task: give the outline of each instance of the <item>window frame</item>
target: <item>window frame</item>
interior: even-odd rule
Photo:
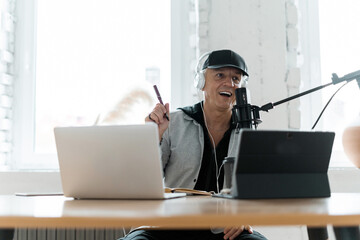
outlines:
[[[33,149],[34,140],[35,112],[33,110],[35,106],[35,73],[36,34],[36,12],[37,0],[18,0],[17,3],[16,14],[18,19],[16,28],[15,53],[15,71],[17,74],[17,78],[14,85],[13,127],[15,125],[13,132],[13,157],[10,168],[19,170],[33,168],[39,169],[39,162],[55,156],[45,156],[47,155],[35,156]],[[25,162],[33,162],[35,166],[26,166]],[[57,167],[53,165],[48,167],[50,170]],[[28,161],[22,161],[25,157]]]
[[[300,31],[300,50],[302,59],[301,72],[302,86],[300,90],[301,92],[322,85],[321,66],[320,40],[319,7],[319,0],[306,0],[302,1],[299,1],[298,5],[300,14],[300,20],[299,25]],[[322,110],[325,104],[322,100],[321,90],[300,98],[301,124],[301,130],[309,130],[312,126]],[[342,159],[346,157],[344,152],[336,151],[332,152],[329,169],[332,170],[342,170],[346,169],[357,170],[357,168],[351,164],[344,164],[345,160],[334,163],[331,162],[334,159]],[[323,125],[323,118],[321,118],[317,125],[317,129],[321,129]],[[332,82],[330,75],[328,83]]]
[[[299,2],[299,11],[301,12],[300,23],[300,47],[302,56],[301,75],[302,87],[301,85],[300,91],[302,92],[321,85],[320,54],[319,22],[318,5],[318,0],[305,0]],[[305,97],[300,98],[301,122],[301,129],[310,129],[315,121],[314,117],[321,112],[322,107],[321,92],[319,92],[310,94]],[[322,126],[322,118],[317,126]]]
[[[13,123],[13,147],[12,160],[8,168],[15,170],[58,170],[57,158],[56,154],[38,154],[34,153],[35,130],[35,112],[36,56],[36,18],[37,0],[17,0],[16,16],[18,18],[16,30],[15,49],[15,64],[16,80],[14,86]],[[183,94],[184,91],[178,91],[185,83],[181,79],[190,79],[191,71],[183,71],[184,65],[192,56],[186,33],[189,31],[189,23],[185,13],[189,10],[189,3],[194,0],[171,0],[171,94],[172,108],[183,105],[188,99],[192,97],[191,94]],[[42,164],[46,161],[50,162],[46,167]]]

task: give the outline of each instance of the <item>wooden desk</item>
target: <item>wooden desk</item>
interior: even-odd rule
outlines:
[[[0,196],[0,228],[8,227],[27,228],[37,227],[68,228],[80,227],[85,228],[112,228],[145,225],[160,226],[166,228],[207,228],[211,226],[240,225],[244,224],[257,225],[303,225],[316,226],[329,224],[338,225],[360,225],[360,193],[350,194],[338,194],[334,193],[331,198],[317,199],[288,199],[266,200],[235,200],[207,197],[189,197],[162,201],[158,200],[77,200],[61,197],[32,197]]]

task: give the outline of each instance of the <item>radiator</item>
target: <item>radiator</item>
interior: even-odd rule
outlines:
[[[124,229],[96,229],[92,230],[86,229],[15,229],[14,236],[14,240],[115,240],[119,238],[124,236]]]

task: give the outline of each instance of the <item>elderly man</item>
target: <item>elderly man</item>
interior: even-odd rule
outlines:
[[[235,91],[248,76],[246,63],[241,56],[230,50],[218,50],[204,55],[199,60],[195,82],[196,87],[203,93],[204,100],[192,106],[184,107],[178,111],[169,113],[169,104],[157,104],[151,113],[146,117],[145,122],[153,121],[158,125],[165,182],[166,187],[173,187],[190,188],[199,190],[219,192],[223,184],[223,174],[220,167],[223,160],[226,156],[235,156],[236,147],[234,143],[236,136],[231,120],[232,114],[232,108],[235,102]],[[123,239],[132,240],[194,239],[266,239],[263,235],[255,231],[249,226],[238,226],[234,222],[234,226],[230,226],[224,229],[194,230],[135,230]],[[200,61],[206,58],[203,65]]]

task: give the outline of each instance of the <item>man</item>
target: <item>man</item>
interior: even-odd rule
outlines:
[[[223,174],[220,170],[221,163],[226,156],[235,156],[235,146],[234,142],[236,138],[234,128],[231,122],[232,108],[235,102],[235,89],[239,88],[241,82],[248,76],[246,64],[240,55],[230,50],[220,50],[205,54],[207,58],[201,68],[200,58],[197,69],[197,87],[204,94],[204,101],[198,103],[193,106],[181,108],[180,110],[169,114],[169,104],[157,104],[151,113],[146,117],[145,121],[152,121],[158,124],[164,174],[166,187],[172,187],[192,188],[199,190],[220,192],[223,182]],[[267,239],[249,226],[235,226],[219,230],[185,230],[181,231],[175,230],[136,230],[123,239],[132,240],[199,239],[258,239]]]

